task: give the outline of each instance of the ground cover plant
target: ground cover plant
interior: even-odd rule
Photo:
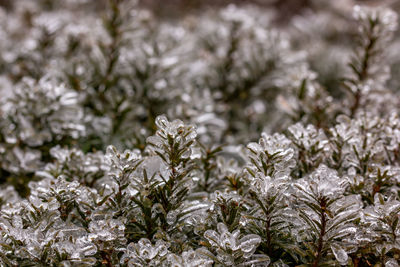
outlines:
[[[0,14],[0,266],[7,266],[314,266],[400,266],[400,65],[397,2],[376,2],[372,5],[358,5],[351,0],[336,1],[320,0],[310,1],[300,10],[282,20],[281,10],[272,4],[263,8],[253,5],[233,5],[187,13],[178,18],[159,18],[135,1],[125,0],[92,1],[88,0],[44,1],[17,0],[3,3]]]

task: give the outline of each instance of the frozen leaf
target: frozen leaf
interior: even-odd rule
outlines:
[[[239,242],[241,250],[245,253],[245,257],[254,253],[255,249],[257,248],[261,241],[261,238],[257,235],[247,235],[242,238],[241,238]]]
[[[399,265],[396,259],[388,259],[387,261],[386,259],[385,266],[386,267],[398,267]]]
[[[347,265],[348,263],[348,256],[345,250],[337,244],[332,244],[331,247],[333,253],[337,261],[342,265]]]

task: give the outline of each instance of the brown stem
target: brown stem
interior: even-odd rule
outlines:
[[[351,118],[353,118],[360,104],[361,96],[361,94],[360,89],[357,89],[357,91],[354,96],[354,103],[351,108],[350,111],[351,109]]]
[[[323,238],[325,234],[326,230],[326,225],[327,221],[326,214],[325,209],[326,211],[326,200],[327,199],[323,198],[320,200],[320,204],[321,210],[322,210],[320,215],[321,219],[321,226],[318,243],[317,254],[317,255],[314,262],[312,266],[314,267],[318,267],[318,264],[322,256],[323,242]]]
[[[266,243],[268,251],[268,252],[271,256],[272,253],[271,242],[272,236],[271,238],[271,234],[270,227],[271,221],[270,217],[267,221],[266,229],[266,233],[267,237]]]
[[[102,251],[101,254],[103,261],[102,259],[102,264],[103,264],[108,267],[112,267],[113,266],[112,261],[108,252],[109,251]]]
[[[364,48],[364,56],[362,60],[361,66],[361,70],[357,71],[358,81],[358,82],[362,83],[364,81],[368,78],[368,73],[370,62],[371,55],[376,43],[377,39],[377,38],[373,36],[373,32],[376,24],[374,22],[370,27],[370,29],[368,35],[368,42],[366,46]],[[354,117],[355,113],[359,107],[361,98],[361,93],[359,88],[358,87],[357,91],[354,96],[355,100],[353,105],[351,108],[351,117]]]

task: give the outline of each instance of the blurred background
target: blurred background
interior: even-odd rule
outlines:
[[[324,5],[324,1],[312,0],[137,0],[141,6],[150,10],[157,16],[164,19],[174,19],[193,13],[203,12],[207,9],[213,9],[231,4],[239,5],[256,5],[264,8],[268,8],[280,11],[279,22],[284,22],[292,16],[300,13],[305,9],[312,9],[319,5],[318,2]],[[349,8],[355,4],[372,5],[386,5],[396,10],[400,10],[400,0],[334,0],[340,8]],[[0,0],[0,6],[10,10],[17,1],[11,0]],[[102,8],[107,0],[98,0],[94,1],[86,0],[76,0],[76,2],[91,2],[91,6],[95,1],[99,8]],[[47,3],[50,6],[60,1],[50,0],[36,0]]]

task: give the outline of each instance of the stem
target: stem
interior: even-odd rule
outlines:
[[[320,200],[320,204],[321,210],[322,210],[320,215],[321,219],[321,226],[318,243],[317,254],[314,262],[312,266],[314,267],[318,267],[318,264],[322,256],[323,242],[323,238],[325,234],[326,230],[326,225],[327,221],[325,209],[326,209],[326,200],[327,199],[323,198]]]
[[[266,232],[266,236],[267,234],[266,239],[267,237],[266,243],[269,256],[270,255],[272,254],[271,242],[272,236],[271,238],[271,233],[270,229],[271,219],[269,218],[267,219]]]
[[[203,169],[205,170],[204,175],[204,183],[201,187],[203,188],[203,190],[208,192],[208,188],[210,184],[209,185],[209,180],[211,176],[211,172],[214,167],[215,167],[211,161],[212,161],[213,157],[213,151],[209,150],[211,149],[206,149],[206,157],[202,160],[203,164]]]
[[[392,235],[393,241],[395,244],[397,236],[396,231],[396,227],[393,227],[393,223],[391,226],[392,226],[391,229],[392,227],[391,231],[392,229]]]
[[[364,57],[362,58],[361,69],[357,71],[356,72],[356,73],[358,77],[358,82],[361,83],[367,79],[368,77],[368,70],[369,68],[371,55],[377,40],[377,38],[373,36],[373,32],[376,24],[374,23],[370,25],[370,29],[368,35],[368,42],[367,44],[364,48]],[[355,114],[360,105],[361,101],[361,92],[359,88],[358,87],[356,93],[355,91],[354,100],[355,98],[354,103],[350,109],[351,113],[351,117],[354,117]]]
[[[271,217],[270,215],[271,213],[269,208],[266,208],[262,202],[255,193],[252,193],[252,195],[263,211],[267,219],[266,230],[266,243],[268,252],[271,256],[272,252],[271,244],[272,242],[272,236],[270,228],[271,226]],[[271,203],[272,205],[274,204],[272,203]]]
[[[101,255],[103,260],[102,263],[103,264],[108,267],[112,267],[113,266],[112,261],[108,252],[106,251],[101,251]]]
[[[356,112],[359,107],[361,98],[361,93],[360,89],[357,89],[357,90],[354,96],[354,103],[351,108],[350,111],[351,109],[351,118],[353,118]]]

